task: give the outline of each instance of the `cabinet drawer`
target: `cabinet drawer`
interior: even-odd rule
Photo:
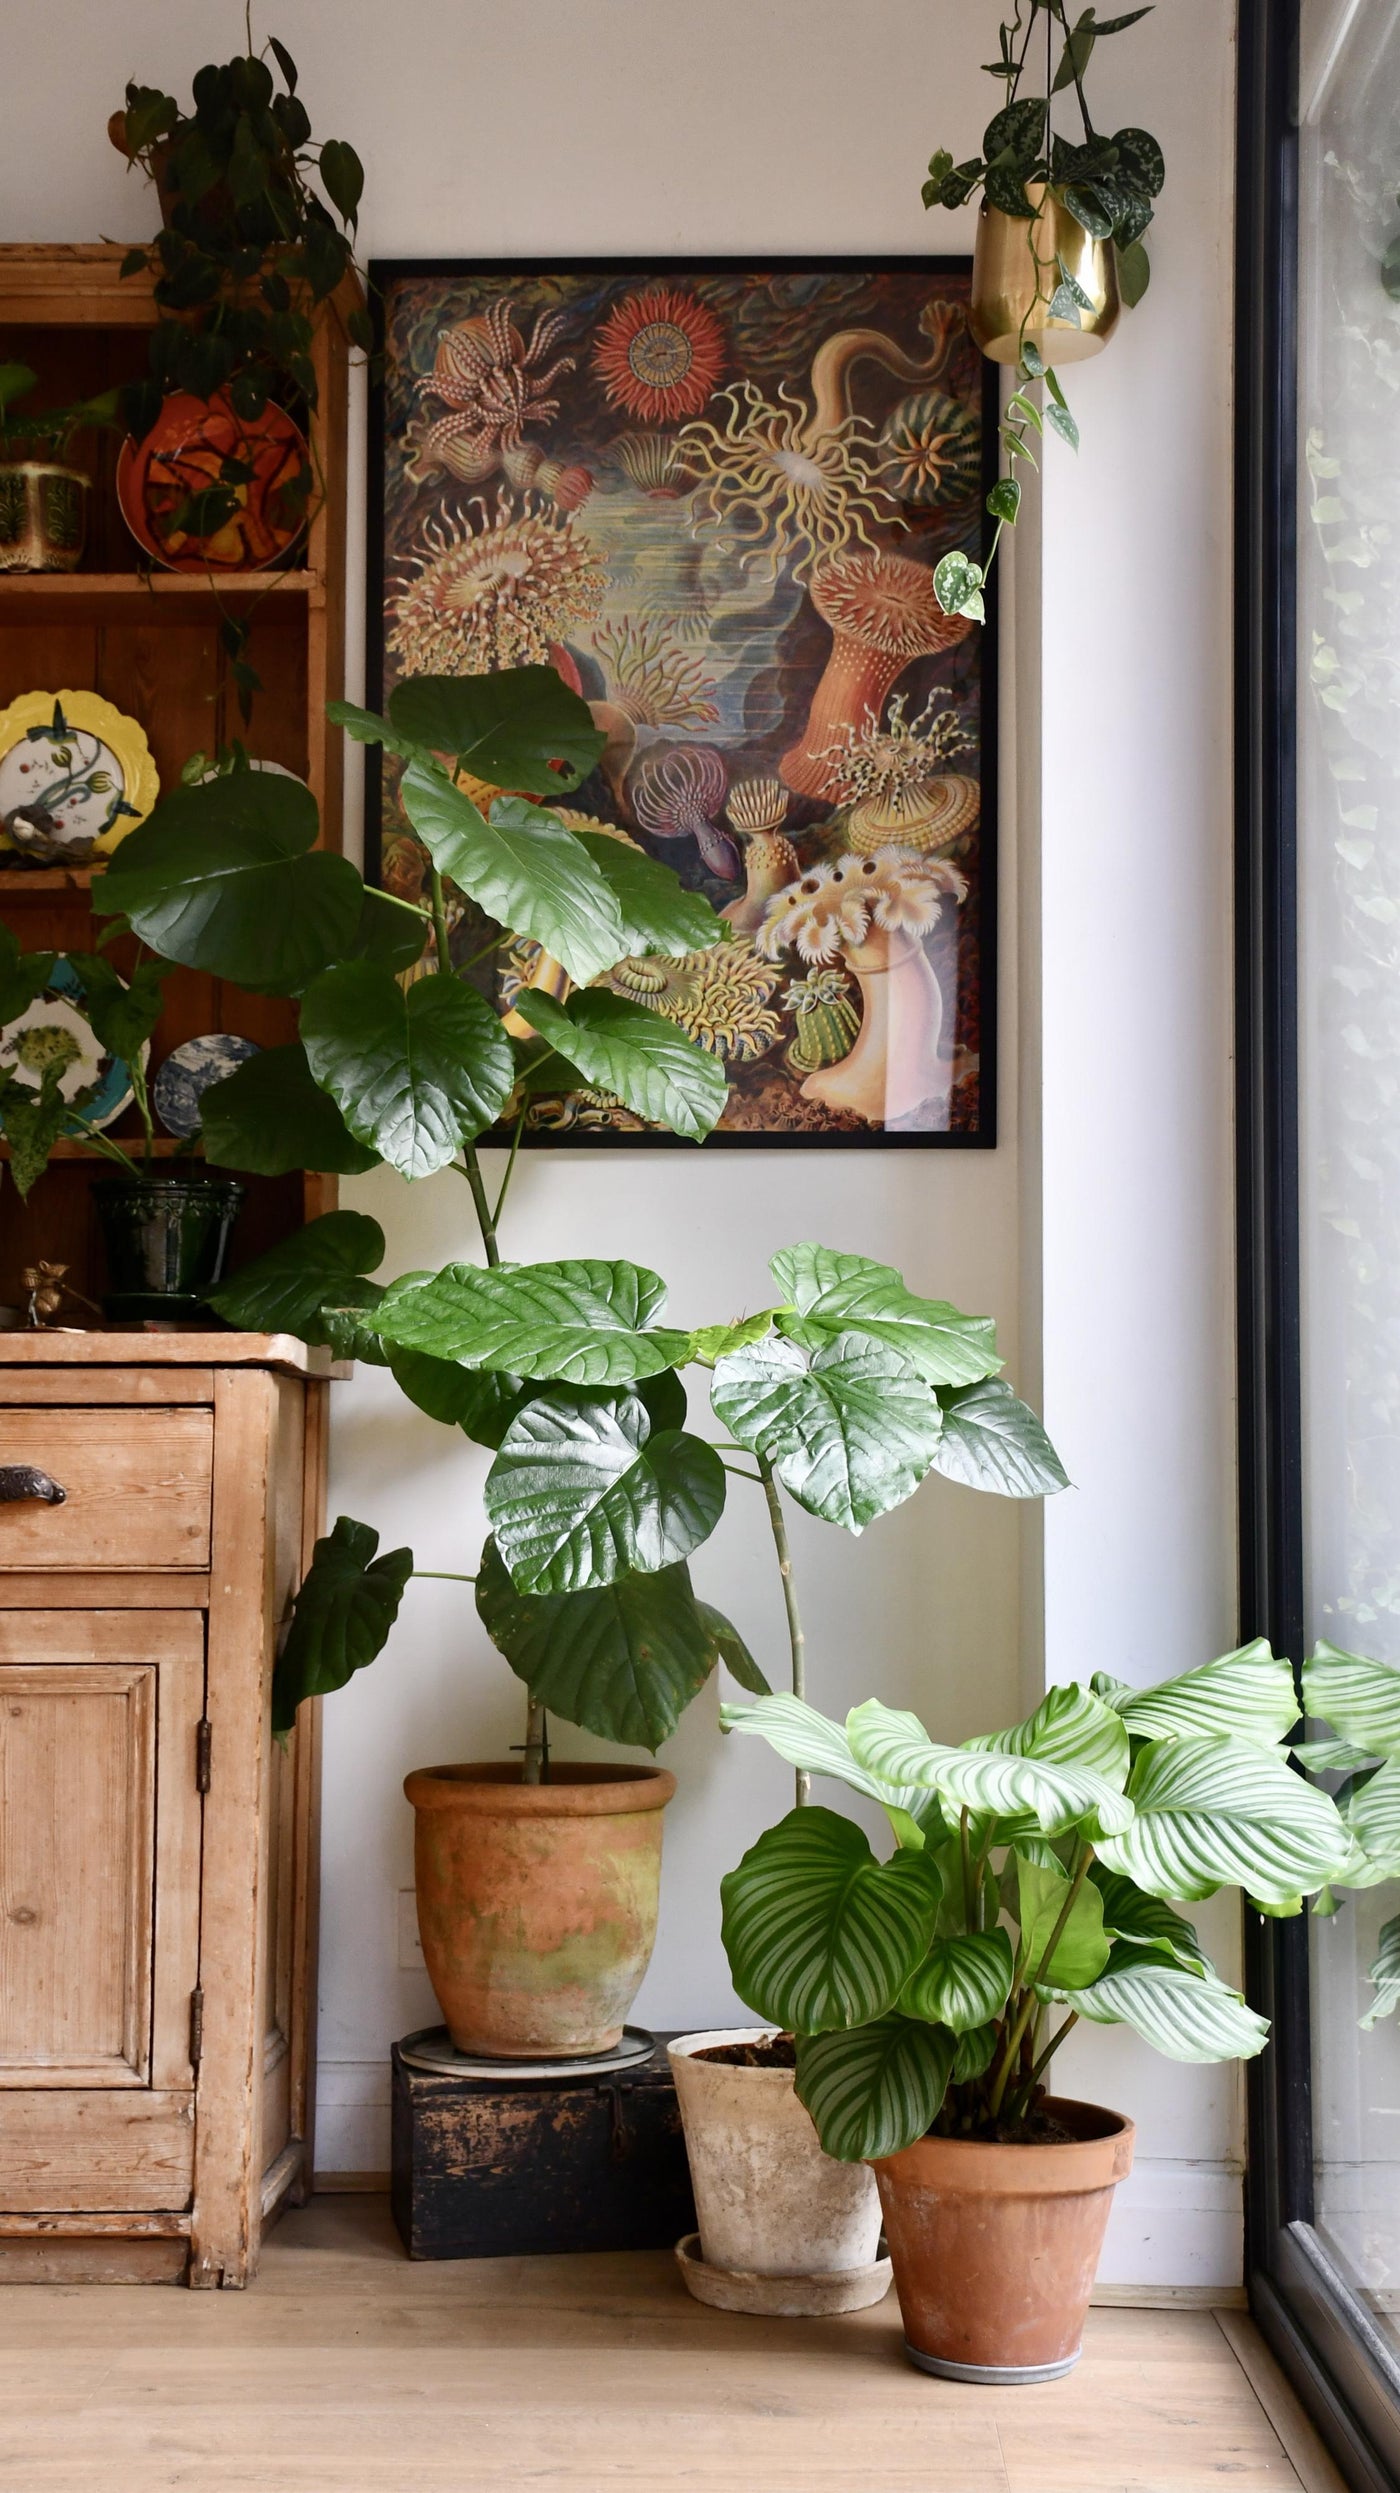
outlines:
[[[72,1408],[0,1409],[0,1474],[11,1467],[33,1467],[65,1491],[61,1504],[30,1497],[0,1500],[0,1570],[69,1568],[107,1571],[200,1568],[209,1564],[213,1418],[209,1408]]]

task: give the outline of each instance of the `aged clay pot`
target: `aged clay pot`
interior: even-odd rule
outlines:
[[[904,2324],[906,2351],[916,2366],[940,2377],[1005,2384],[1056,2378],[1076,2362],[1115,2185],[1132,2169],[1134,2124],[1115,2112],[1068,2099],[1046,2099],[1045,2111],[1072,2134],[1070,2142],[1050,2145],[1007,2145],[929,2136],[874,2164]]]
[[[415,1853],[418,1918],[427,1969],[454,2043],[463,2051],[505,2058],[572,2057],[614,2048],[653,1951],[657,1918],[664,1807],[676,1789],[674,1776],[662,1769],[610,1764],[553,1764],[547,1784],[524,1786],[519,1764],[447,1764],[410,1773],[403,1787],[416,1812]]]
[[[704,2031],[679,2038],[667,2047],[685,2134],[700,2235],[686,2236],[676,2251],[690,2293],[721,2308],[783,2316],[814,2316],[866,2306],[883,2298],[890,2281],[890,2261],[877,2257],[881,2220],[878,2192],[868,2167],[838,2162],[824,2154],[810,2118],[796,2095],[792,2068],[736,2065],[702,2058],[707,2050],[764,2041],[770,2028]]]

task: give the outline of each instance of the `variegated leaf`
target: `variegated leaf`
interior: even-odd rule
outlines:
[[[1260,1904],[1292,1909],[1300,1895],[1316,1889],[1338,1873],[1351,1848],[1347,1832],[1327,1795],[1305,1781],[1278,1751],[1225,1735],[1206,1738],[1167,1739],[1145,1747],[1138,1757],[1127,1790],[1136,1812],[1127,1829],[1098,1841],[1102,1861],[1152,1894],[1167,1899],[1204,1899],[1223,1885],[1237,1885]]]
[[[887,1864],[877,1862],[861,1829],[820,1806],[794,1809],[765,1833],[721,1883],[722,1935],[735,1988],[756,2015],[796,2032],[814,2033],[861,2024],[891,2009],[931,1942],[943,1882],[928,1854],[901,1850]]]
[[[908,1810],[911,1796],[856,1762],[845,1731],[801,1699],[785,1694],[772,1694],[751,1705],[720,1704],[720,1722],[725,1731],[763,1737],[782,1760],[802,1770],[834,1778],[856,1791],[879,1802]]]
[[[1383,1925],[1379,1934],[1378,1951],[1368,1971],[1368,1978],[1376,1988],[1376,1997],[1358,2022],[1367,2031],[1393,2011],[1400,1999],[1400,1915]]]
[[[947,2027],[958,2036],[997,2018],[1006,2004],[1012,1983],[1013,1955],[1009,1934],[1002,1928],[935,1939],[926,1960],[907,1985],[898,2004],[903,2014]]]
[[[1256,1641],[1147,1690],[1128,1690],[1108,1697],[1134,1738],[1154,1740],[1229,1734],[1271,1748],[1282,1742],[1298,1719],[1299,1710],[1290,1663],[1274,1655],[1265,1639]]]
[[[923,2135],[936,2117],[947,2090],[955,2039],[946,2030],[894,2014],[851,2030],[798,2038],[796,2092],[811,2116],[827,2154],[845,2162],[890,2156]]]
[[[1248,2007],[1241,1995],[1213,1974],[1196,1974],[1180,1966],[1148,1961],[1109,1971],[1090,1987],[1068,1993],[1069,2003],[1082,2018],[1101,2024],[1126,2024],[1162,2055],[1184,2062],[1208,2062],[1255,2057],[1268,2039],[1268,2021]]]
[[[1303,1669],[1304,1700],[1309,1717],[1330,1724],[1335,1733],[1359,1747],[1386,1758],[1400,1758],[1400,1668],[1349,1653],[1323,1640]]]
[[[1050,1764],[1083,1768],[1102,1776],[1121,1792],[1126,1783],[1131,1761],[1128,1733],[1115,1710],[1085,1687],[1072,1683],[1052,1687],[1030,1717],[1006,1732],[980,1736],[966,1743],[966,1747],[1040,1759]]]
[[[847,1732],[856,1761],[887,1782],[935,1788],[945,1803],[1005,1819],[1028,1815],[1041,1833],[1052,1837],[1082,1824],[1095,1834],[1110,1828],[1121,1831],[1131,1823],[1132,1805],[1109,1779],[1088,1769],[997,1752],[947,1746],[932,1742],[914,1714],[889,1709],[872,1699],[847,1716]]]
[[[1388,1875],[1400,1874],[1400,1763],[1387,1762],[1363,1781],[1358,1782],[1340,1805],[1341,1815],[1372,1866]]]

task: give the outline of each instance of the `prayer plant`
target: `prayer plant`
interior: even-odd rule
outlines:
[[[893,2154],[926,2133],[1010,2141],[1037,2135],[1049,2062],[1077,2021],[1128,2025],[1164,2055],[1188,2062],[1251,2057],[1264,2046],[1268,2025],[1212,1967],[1178,1905],[1239,1884],[1260,1911],[1283,1916],[1344,1871],[1353,1841],[1331,1799],[1296,1772],[1284,1744],[1298,1712],[1291,1667],[1260,1641],[1144,1692],[1097,1674],[1090,1686],[1055,1686],[1025,1723],[951,1747],[931,1739],[916,1716],[867,1701],[838,1724],[783,1695],[722,1709],[728,1730],[762,1736],[785,1759],[882,1804],[897,1842],[892,1859],[878,1861],[859,1826],[821,1806],[795,1810],[765,1833],[723,1882],[724,1938],[736,1990],[752,2010],[797,2036],[797,2088],[830,2154],[846,2161]]]
[[[1352,1654],[1322,1641],[1303,1670],[1303,1694],[1308,1716],[1331,1727],[1333,1735],[1306,1739],[1294,1752],[1310,1772],[1334,1779],[1338,1809],[1350,1839],[1350,1855],[1314,1903],[1314,1913],[1330,1915],[1339,1909],[1338,1888],[1360,1891],[1400,1878],[1400,1667]],[[1368,1975],[1376,1995],[1359,2022],[1368,2030],[1400,2006],[1400,1914],[1382,1925]]]
[[[1010,1496],[1041,1496],[1066,1478],[1038,1420],[1001,1378],[992,1323],[915,1294],[889,1266],[805,1244],[773,1258],[776,1302],[755,1315],[691,1328],[664,1324],[661,1278],[629,1260],[503,1261],[500,1228],[531,1088],[605,1087],[641,1116],[697,1143],[714,1128],[727,1096],[723,1068],[662,1016],[591,982],[629,956],[687,953],[728,939],[728,928],[669,871],[623,841],[569,829],[538,800],[571,792],[602,748],[588,708],[542,665],[476,678],[416,678],[395,689],[386,719],[340,704],[331,716],[402,760],[401,801],[431,861],[424,908],[366,889],[348,861],[316,848],[316,806],[300,782],[242,767],[172,792],[122,845],[93,898],[169,959],[300,1003],[299,1039],[256,1056],[202,1096],[203,1148],[211,1164],[272,1175],[302,1168],[353,1175],[383,1163],[413,1181],[449,1171],[468,1189],[482,1257],[380,1283],[385,1237],[372,1218],[344,1210],[317,1219],[236,1275],[214,1303],[238,1327],[290,1333],[386,1367],[415,1406],[491,1449],[487,1543],[471,1582],[481,1623],[528,1691],[525,1776],[547,1773],[546,1708],[607,1738],[655,1748],[721,1659],[752,1694],[769,1686],[735,1629],[693,1592],[687,1561],[714,1530],[736,1476],[763,1496],[785,1595],[795,1692],[802,1693],[803,1643],[783,1497],[855,1533],[909,1496],[929,1471]],[[371,1526],[343,1517],[317,1548],[278,1667],[273,1712],[285,1729],[303,1695],[337,1688],[384,1647],[415,1563],[406,1548],[381,1555]],[[532,1037],[509,1036],[488,996],[451,964],[446,878],[501,929],[539,943],[575,984],[565,1000],[528,988],[515,1001]],[[515,1137],[494,1201],[479,1163],[477,1139],[502,1123]],[[686,1426],[688,1368],[707,1377],[720,1445]]]

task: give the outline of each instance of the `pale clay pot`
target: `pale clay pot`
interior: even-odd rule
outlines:
[[[792,2070],[749,2068],[697,2059],[705,2049],[764,2040],[771,2028],[698,2031],[667,2046],[685,2134],[700,2233],[698,2259],[691,2236],[677,2249],[683,2275],[692,2294],[730,2309],[800,2314],[855,2308],[882,2299],[890,2279],[889,2261],[878,2256],[882,2212],[874,2176],[866,2164],[842,2164],[824,2154],[809,2116],[796,2097]]]

